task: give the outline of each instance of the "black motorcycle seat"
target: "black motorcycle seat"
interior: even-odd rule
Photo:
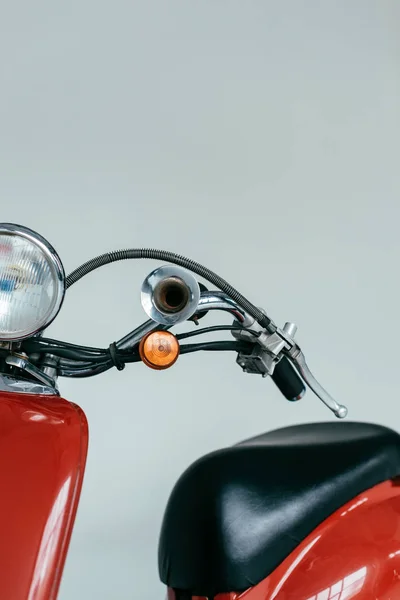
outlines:
[[[209,598],[224,592],[240,592],[262,581],[326,518],[361,492],[400,474],[400,436],[392,430],[378,425],[346,421],[308,424],[278,429],[212,453],[195,462],[181,477],[172,492],[164,516],[159,547],[159,568],[161,579],[169,587]]]

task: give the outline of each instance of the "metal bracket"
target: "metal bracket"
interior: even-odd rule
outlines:
[[[6,364],[20,369],[26,372],[33,377],[43,385],[53,390],[53,393],[58,393],[57,385],[54,379],[46,374],[34,365],[30,363],[27,356],[22,354],[12,354],[7,356],[5,360]]]
[[[3,373],[4,374],[0,374],[0,391],[4,392],[39,395],[55,396],[59,396],[58,390],[38,382],[20,379]]]

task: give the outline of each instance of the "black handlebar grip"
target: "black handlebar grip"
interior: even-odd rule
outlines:
[[[306,389],[305,385],[288,359],[284,356],[277,364],[271,377],[285,398],[290,401],[295,401],[299,400],[304,396]]]

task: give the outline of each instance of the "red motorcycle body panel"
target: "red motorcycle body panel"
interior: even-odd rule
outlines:
[[[396,480],[382,483],[361,494],[333,514],[299,545],[295,551],[267,578],[256,586],[241,593],[227,593],[216,596],[215,600],[290,600],[400,600],[400,482]],[[174,593],[169,589],[169,600],[174,599]],[[195,595],[192,600],[205,600]]]
[[[1,484],[0,505],[0,597],[5,600],[52,600],[56,598],[75,518],[84,474],[88,443],[88,428],[85,415],[78,407],[56,396],[40,396],[0,392],[0,480]]]

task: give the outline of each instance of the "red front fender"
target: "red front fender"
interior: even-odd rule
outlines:
[[[79,407],[56,396],[38,396],[27,394],[0,392],[0,597],[5,600],[55,600],[58,591],[80,496],[88,447],[88,429],[86,417]]]

